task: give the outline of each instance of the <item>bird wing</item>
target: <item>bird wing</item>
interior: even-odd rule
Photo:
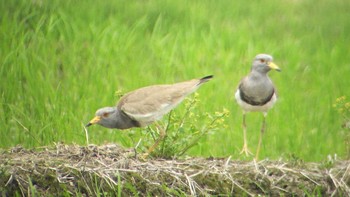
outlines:
[[[193,92],[198,88],[199,80],[192,80],[184,82],[169,85],[158,85],[150,86],[138,89],[129,93],[121,98],[119,102],[117,107],[127,114],[130,117],[142,124],[148,124],[154,121],[158,120],[164,115],[174,108],[188,95]]]

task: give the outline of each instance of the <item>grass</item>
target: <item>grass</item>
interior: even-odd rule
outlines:
[[[269,74],[278,88],[279,100],[268,116],[268,129],[264,138],[261,156],[276,159],[293,155],[307,161],[322,161],[329,155],[337,154],[341,159],[346,157],[346,131],[341,128],[342,118],[332,106],[339,96],[350,96],[350,84],[348,79],[350,70],[350,56],[348,48],[350,29],[349,16],[350,4],[345,0],[325,1],[282,1],[272,0],[253,2],[239,1],[159,1],[155,0],[147,1],[59,1],[26,0],[4,1],[0,2],[0,105],[0,147],[9,147],[20,144],[26,147],[42,146],[58,142],[85,144],[84,124],[91,119],[98,108],[115,104],[118,92],[126,92],[147,85],[162,83],[171,83],[213,74],[216,78],[198,91],[201,104],[194,113],[214,113],[227,107],[231,115],[226,119],[228,127],[202,139],[199,144],[190,150],[191,155],[226,157],[230,155],[238,159],[246,159],[238,154],[243,144],[241,124],[242,118],[241,111],[233,99],[233,94],[240,79],[249,72],[252,59],[257,53],[269,53],[275,57],[275,62],[283,69],[281,73],[273,72]],[[129,131],[110,130],[97,126],[89,128],[90,143],[115,142],[130,146],[141,137],[141,129],[133,129],[132,140],[128,135]],[[248,114],[248,144],[253,151],[256,147],[262,118],[260,114]],[[182,105],[175,109],[179,114],[186,109]],[[198,125],[205,124],[199,121]]]

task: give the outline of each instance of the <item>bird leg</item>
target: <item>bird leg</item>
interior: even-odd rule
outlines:
[[[256,154],[255,159],[257,162],[259,155],[260,149],[262,142],[262,138],[264,133],[266,129],[266,117],[267,113],[264,113],[263,116],[263,121],[260,134],[258,145]]]
[[[159,131],[159,136],[158,138],[153,145],[149,148],[147,152],[144,156],[144,158],[146,158],[150,155],[149,154],[153,152],[154,150],[164,138],[166,134],[163,128],[156,122],[155,124],[157,128]]]
[[[246,131],[246,122],[245,118],[246,119],[245,117],[246,115],[244,111],[243,116],[243,125],[242,123],[243,130],[244,144],[242,149],[240,153],[241,154],[245,153],[246,156],[252,155],[251,151],[248,148],[247,142]]]

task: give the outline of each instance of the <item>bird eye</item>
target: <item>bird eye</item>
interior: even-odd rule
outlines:
[[[106,118],[107,117],[109,116],[109,113],[106,112],[101,115]]]
[[[260,59],[261,64],[262,63],[265,63],[265,60],[264,59]]]

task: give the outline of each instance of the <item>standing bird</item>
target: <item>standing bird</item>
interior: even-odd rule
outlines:
[[[109,128],[123,129],[127,129],[135,127],[145,127],[156,121],[161,119],[164,115],[168,113],[184,100],[185,97],[194,92],[204,83],[213,78],[212,74],[211,76],[207,76],[200,79],[194,79],[174,84],[156,85],[141,88],[128,93],[122,97],[120,99],[118,103],[115,107],[105,107],[97,110],[95,116],[86,126],[87,127],[96,124]],[[148,150],[146,156],[150,154],[158,145],[161,140],[165,137],[165,131],[156,124],[159,130],[160,134],[159,138],[155,142]]]
[[[264,54],[260,54],[255,57],[252,65],[250,73],[245,77],[241,81],[235,94],[236,101],[243,110],[243,131],[244,143],[243,148],[240,154],[244,153],[248,156],[251,153],[248,148],[246,136],[246,124],[245,117],[247,112],[251,112],[258,111],[263,113],[263,122],[260,135],[256,154],[255,159],[258,160],[260,148],[262,141],[262,137],[266,128],[266,118],[268,110],[273,106],[277,99],[277,97],[274,86],[267,74],[271,69],[281,71],[277,65],[273,63],[273,57],[270,55]]]

